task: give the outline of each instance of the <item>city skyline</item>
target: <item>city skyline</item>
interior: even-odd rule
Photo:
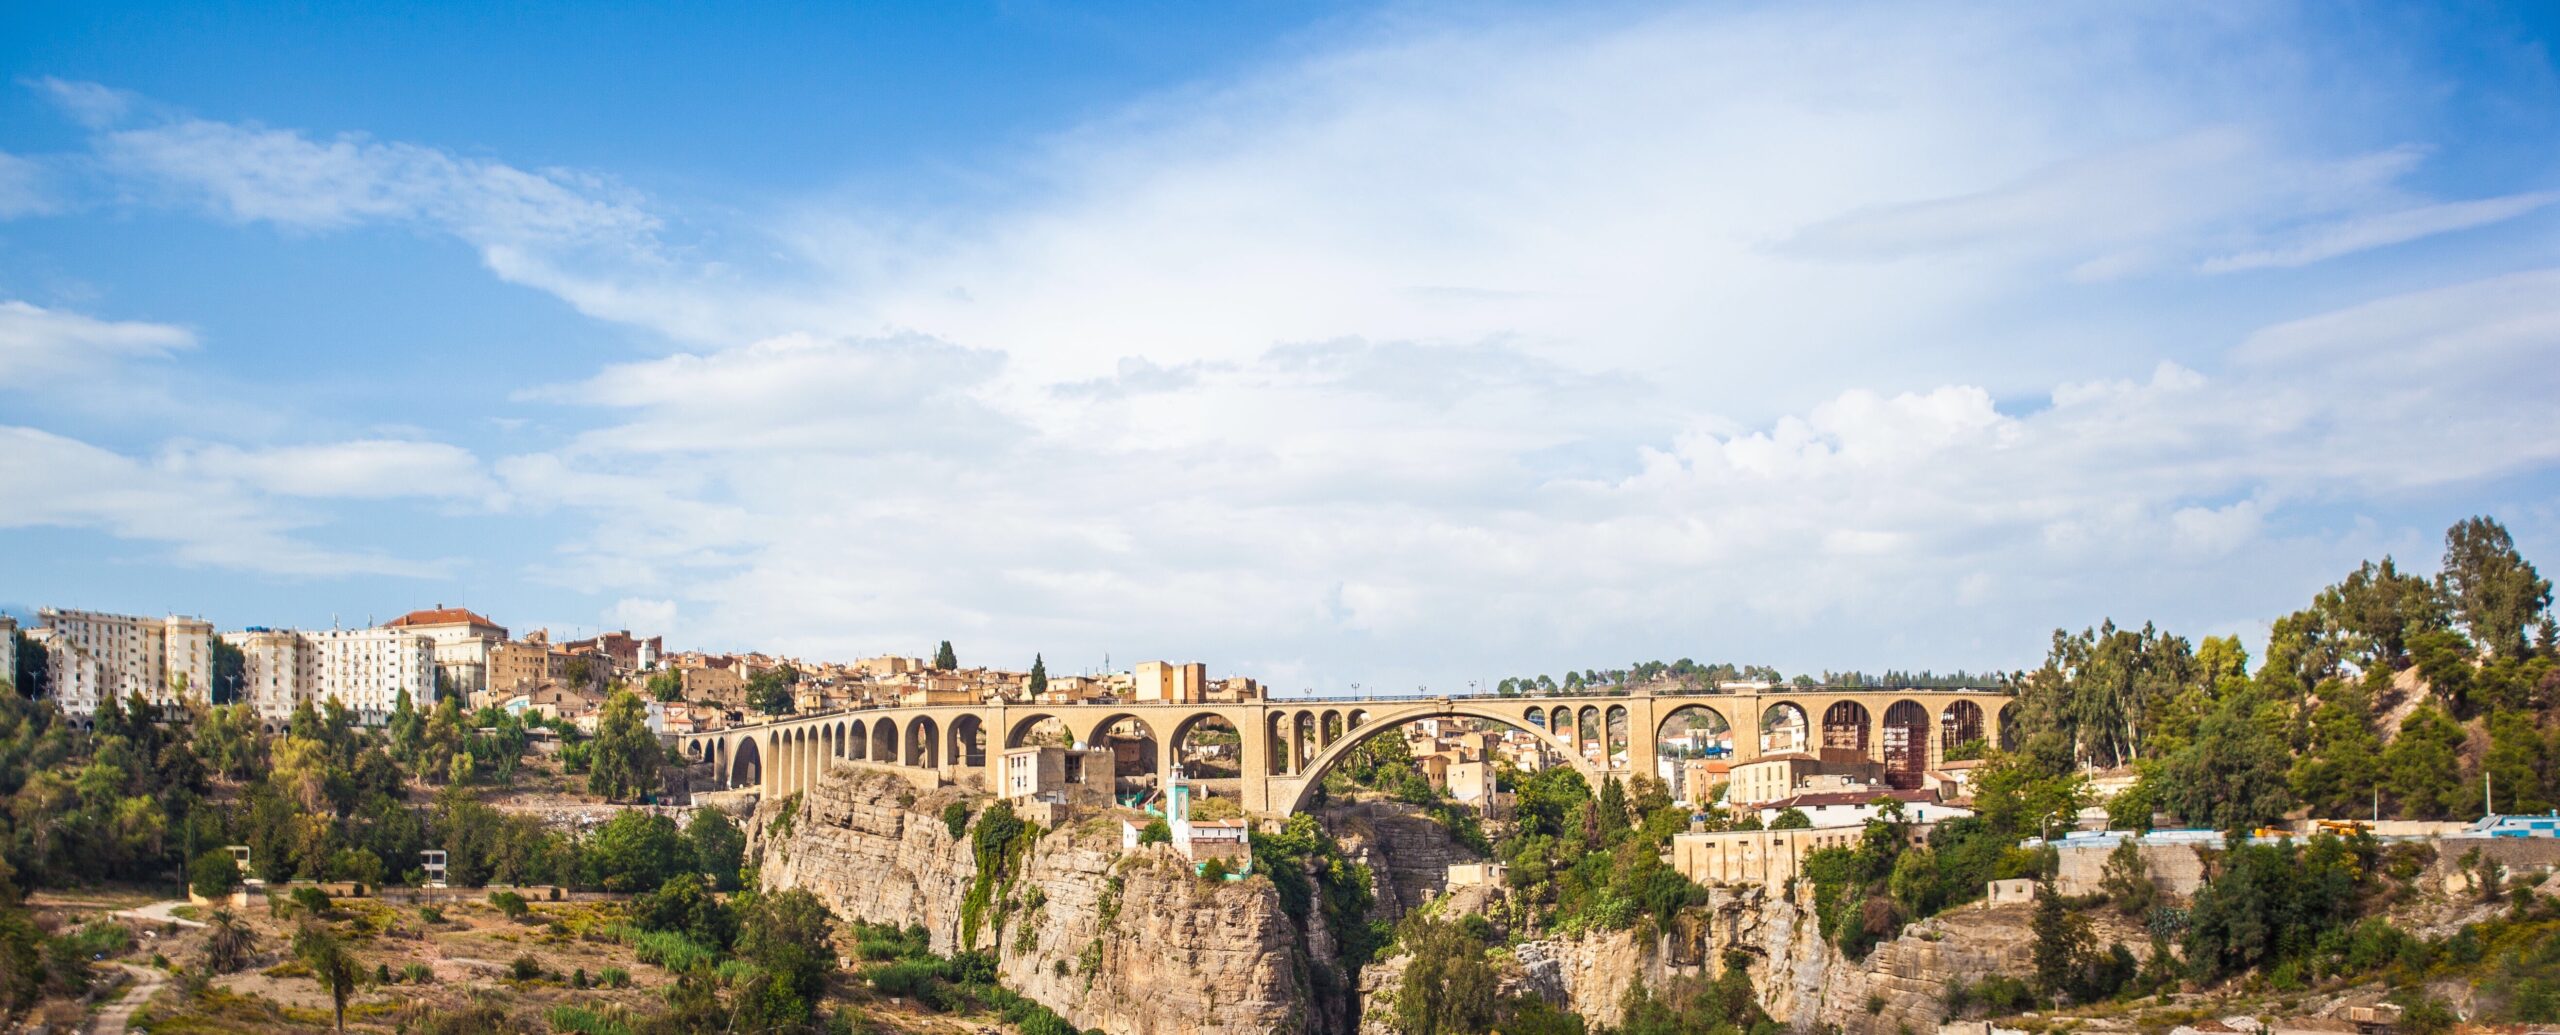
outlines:
[[[1233,10],[1213,19],[1032,4],[794,15],[661,11],[610,23],[555,11],[225,16],[134,6],[18,9],[0,24],[0,602],[304,628],[465,605],[513,627],[662,634],[680,646],[844,658],[954,643],[973,666],[1194,657],[1282,688],[1408,688],[1682,657],[1802,670],[2032,667],[2051,629],[2117,621],[2247,638],[2367,557],[2433,572],[2445,526],[2476,513],[2500,518],[2528,558],[2560,557],[2560,443],[2547,412],[2560,382],[2560,119],[2551,15],[2279,7],[2180,14],[1910,7],[1534,10],[1351,5]]]

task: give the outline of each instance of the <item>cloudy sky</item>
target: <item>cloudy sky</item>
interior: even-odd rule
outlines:
[[[1581,6],[1226,4],[1199,9],[1022,2],[660,11],[449,4],[284,15],[36,2],[0,16],[0,603],[201,614],[223,624],[328,626],[462,602],[519,629],[664,631],[681,644],[839,656],[957,644],[964,661],[1074,669],[1189,657],[1295,689],[1398,688],[1681,656],[1805,669],[2031,666],[2054,627],[2152,619],[2186,633],[2255,632],[2363,559],[2390,552],[2431,571],[2448,522],[2494,513],[2548,566],[2560,548],[2560,16],[2334,5]]]

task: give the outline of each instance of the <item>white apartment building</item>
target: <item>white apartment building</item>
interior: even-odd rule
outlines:
[[[303,634],[316,655],[316,678],[310,685],[310,699],[319,704],[334,697],[361,722],[374,725],[386,721],[404,690],[417,708],[429,708],[437,699],[437,657],[435,643],[426,636],[393,628],[312,631]]]
[[[17,668],[17,625],[14,618],[0,613],[0,680],[15,681]],[[19,688],[23,694],[25,688]]]
[[[270,728],[280,728],[287,724],[296,708],[307,701],[318,704],[312,695],[320,682],[320,651],[315,643],[297,631],[255,628],[222,634],[220,639],[243,652],[240,685],[230,689],[233,702],[248,704]]]
[[[436,664],[452,692],[467,699],[470,694],[489,689],[491,652],[509,639],[507,629],[466,608],[445,608],[440,604],[435,608],[411,612],[384,624],[383,628],[424,636],[432,642]]]
[[[84,611],[47,608],[39,611],[50,668],[53,698],[66,715],[82,719],[94,714],[103,696],[125,697],[136,694],[164,706],[183,700],[207,701],[213,673],[212,624],[184,616],[149,618]]]

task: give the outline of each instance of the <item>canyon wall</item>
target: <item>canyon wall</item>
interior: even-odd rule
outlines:
[[[1117,821],[1102,817],[1048,832],[1029,851],[1019,876],[986,912],[974,948],[996,953],[1003,982],[1083,1027],[1134,1035],[1248,1032],[1319,1033],[1341,1029],[1310,993],[1329,978],[1321,963],[1331,939],[1315,920],[1287,916],[1268,881],[1207,882],[1162,844],[1123,854]],[[953,789],[921,792],[896,777],[841,764],[795,803],[764,802],[752,823],[766,889],[807,888],[844,918],[926,928],[937,953],[962,950],[963,906],[978,869],[968,839],[952,837],[939,813],[950,801],[989,802]],[[789,809],[787,830],[775,826]]]

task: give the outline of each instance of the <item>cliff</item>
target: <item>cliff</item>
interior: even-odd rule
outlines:
[[[1215,884],[1200,880],[1164,845],[1122,854],[1116,823],[1102,818],[1041,835],[1021,864],[1021,873],[982,921],[976,948],[996,953],[1003,982],[1084,1027],[1135,1035],[1224,1032],[1320,1032],[1337,1029],[1312,1005],[1311,987],[1323,982],[1304,947],[1330,945],[1325,933],[1285,914],[1272,884],[1261,879]],[[807,888],[845,917],[927,929],[937,953],[960,950],[964,902],[977,872],[971,846],[952,837],[938,813],[951,800],[986,801],[953,789],[919,793],[896,776],[839,765],[797,803],[787,833],[767,829],[784,814],[782,801],[760,804],[754,825],[766,888]]]

